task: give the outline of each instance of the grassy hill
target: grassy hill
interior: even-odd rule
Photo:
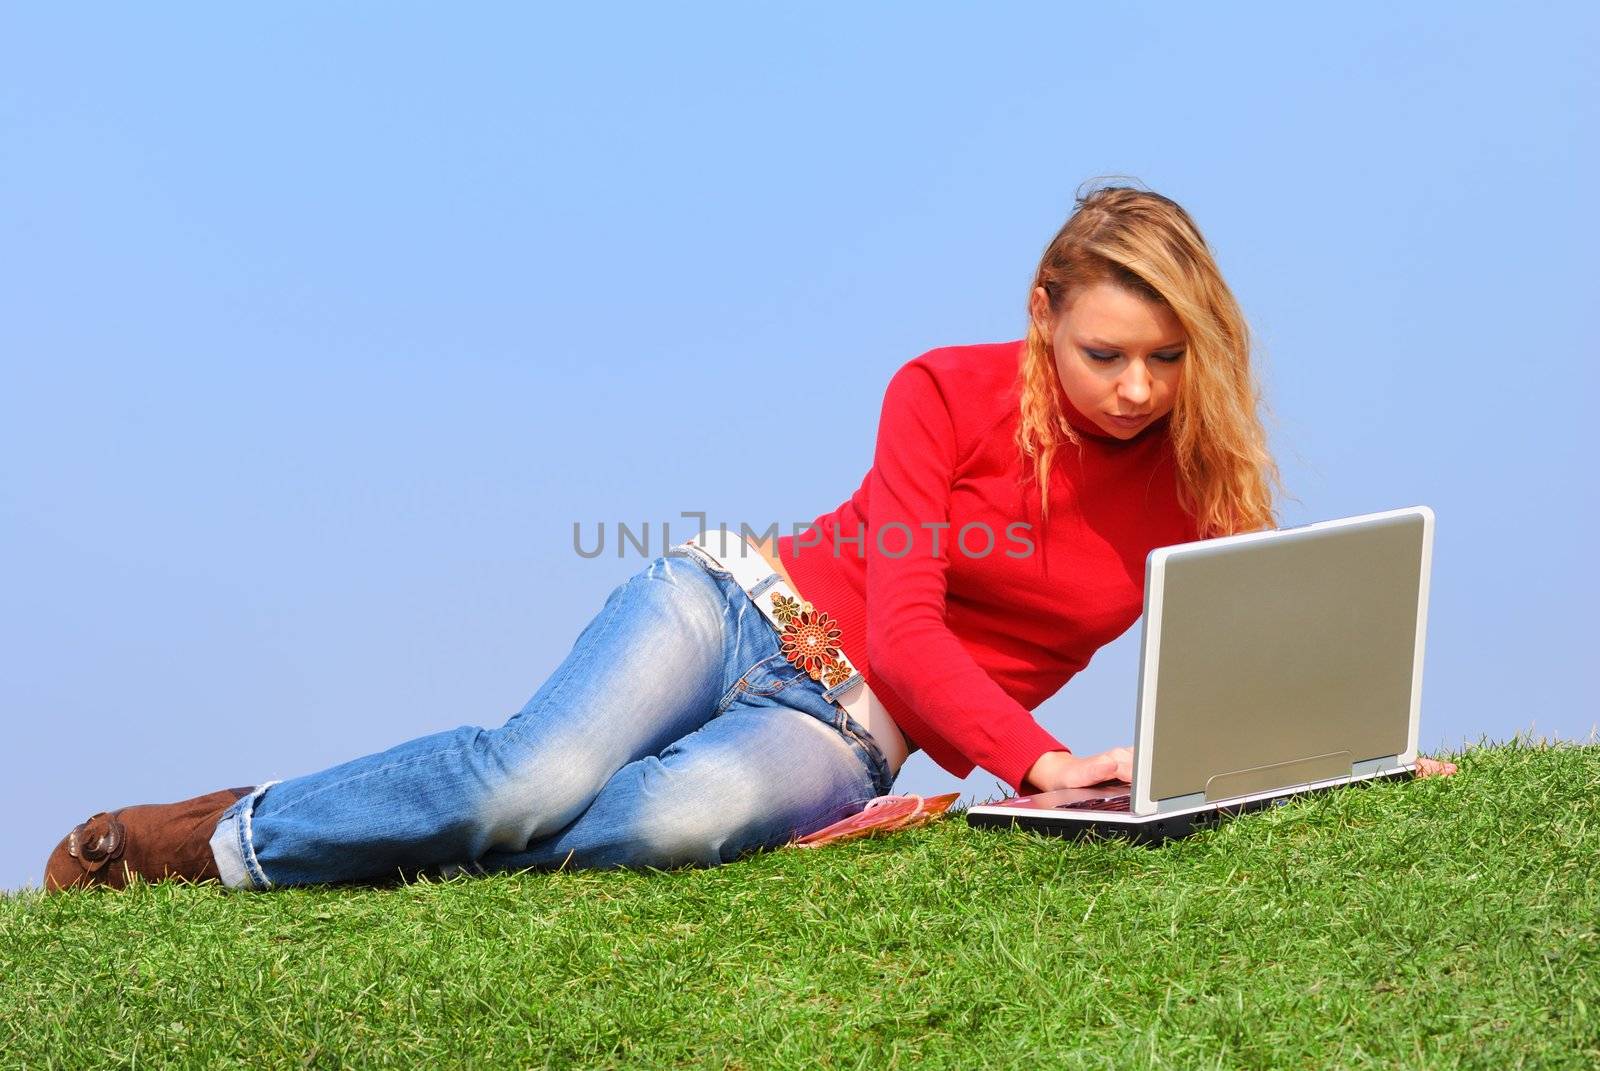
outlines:
[[[43,897],[34,891],[0,897],[0,1066],[547,1067],[587,1066],[1084,1068],[1597,1067],[1600,1059],[1600,747],[1518,741],[1455,753],[1457,777],[1351,788],[1250,815],[1161,849],[974,829],[956,812],[934,827],[813,851],[777,849],[714,870],[538,872],[377,888],[327,887],[256,894],[169,883]]]

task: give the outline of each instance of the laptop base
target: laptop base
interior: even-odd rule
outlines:
[[[1225,819],[1286,803],[1291,799],[1382,780],[1407,779],[1414,777],[1414,766],[1405,766],[1351,781],[1289,789],[1233,803],[1226,802],[1173,812],[1142,815],[1119,812],[1026,807],[1013,805],[980,805],[966,811],[967,822],[972,827],[1011,830],[1025,830],[1068,839],[1119,839],[1153,846],[1222,824]]]

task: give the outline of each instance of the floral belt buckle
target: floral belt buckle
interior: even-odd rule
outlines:
[[[804,600],[779,574],[766,567],[764,559],[761,566],[743,564],[745,560],[725,562],[700,538],[684,541],[682,548],[731,573],[779,635],[781,652],[787,661],[824,685],[830,701],[839,704],[833,690],[865,679],[847,659],[841,646],[842,628],[833,617]]]
[[[800,599],[792,593],[774,590],[764,593],[771,603],[766,612],[778,628],[780,636],[780,651],[788,661],[830,689],[849,681],[857,672],[847,659],[840,645],[842,630],[836,621],[824,611],[816,609],[811,602]]]

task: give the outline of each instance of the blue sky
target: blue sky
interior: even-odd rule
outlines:
[[[944,5],[614,7],[607,10],[299,4],[248,12],[196,6],[70,12],[9,4],[0,15],[0,535],[4,569],[0,888],[36,884],[53,843],[89,812],[297,775],[457,724],[500,725],[534,693],[610,590],[644,561],[573,554],[572,523],[667,521],[690,509],[728,520],[803,522],[838,505],[866,473],[883,389],[895,368],[932,346],[1019,338],[1033,268],[1084,179],[1124,174],[1185,204],[1206,235],[1257,336],[1274,446],[1291,492],[1285,524],[1426,502],[1439,515],[1421,726],[1425,749],[1533,733],[1585,740],[1596,721],[1593,536],[1594,271],[1600,20],[1589,5],[1388,7]],[[1080,754],[1131,742],[1137,625],[1037,713]],[[980,770],[961,783],[917,755],[896,790],[993,795],[998,779]],[[803,413],[827,422],[823,450],[797,455],[783,428]],[[739,367],[753,389],[731,394],[715,377]]]

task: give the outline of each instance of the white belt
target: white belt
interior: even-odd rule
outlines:
[[[837,644],[837,625],[801,597],[765,559],[756,543],[740,534],[708,530],[678,546],[705,556],[715,566],[729,572],[779,634],[786,658],[824,686],[824,697],[844,711],[874,742],[886,760],[892,782],[910,751],[902,731]],[[719,545],[727,548],[727,554],[718,554]]]

